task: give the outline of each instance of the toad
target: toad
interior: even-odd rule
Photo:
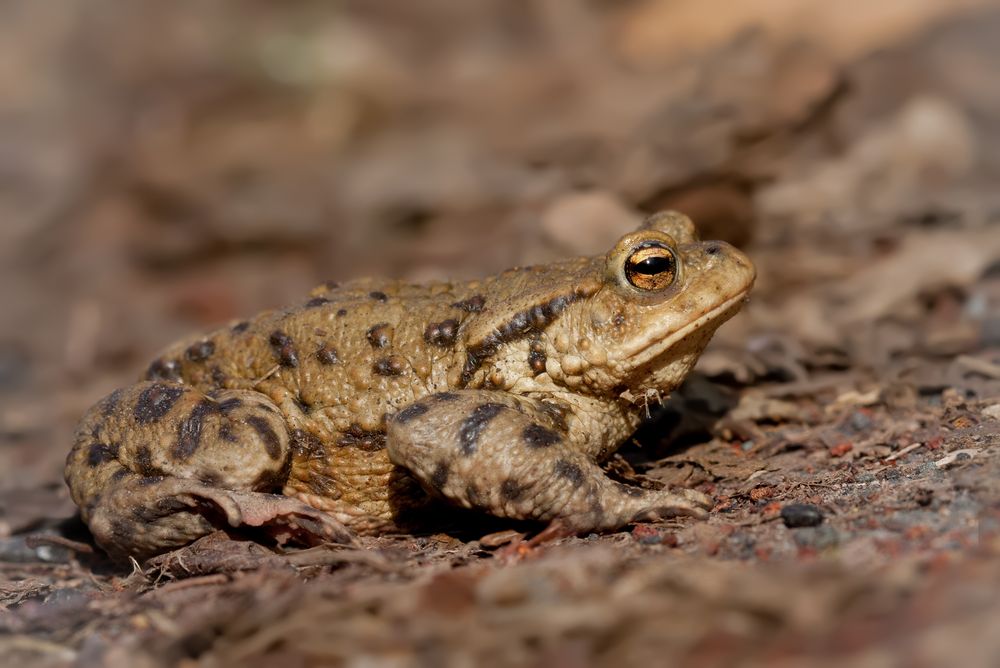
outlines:
[[[717,327],[742,307],[756,274],[746,255],[722,241],[699,242],[691,220],[675,212],[655,214],[603,255],[512,269],[482,280],[421,285],[374,279],[324,284],[291,308],[267,312],[172,346],[151,363],[142,381],[114,392],[91,408],[79,425],[64,473],[72,495],[97,543],[114,558],[145,558],[188,543],[221,527],[259,527],[276,535],[351,542],[354,536],[406,531],[432,518],[441,501],[505,518],[554,522],[571,532],[612,531],[641,518],[676,515],[705,516],[712,499],[692,489],[650,490],[615,482],[598,466],[634,432],[646,413],[641,398],[669,393],[685,378]]]

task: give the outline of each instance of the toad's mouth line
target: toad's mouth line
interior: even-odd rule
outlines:
[[[720,325],[734,315],[740,304],[748,299],[749,287],[715,307],[707,311],[694,320],[662,339],[655,339],[644,342],[631,351],[627,352],[622,359],[634,367],[642,366],[655,358],[710,322],[718,321]],[[721,316],[729,311],[733,312],[721,319]]]

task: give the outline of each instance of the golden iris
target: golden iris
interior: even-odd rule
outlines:
[[[676,257],[672,249],[660,242],[654,241],[648,241],[641,244],[630,254],[625,263],[625,275],[630,284],[640,289],[650,291],[657,291],[662,290],[670,286],[676,278],[677,272],[677,264]]]

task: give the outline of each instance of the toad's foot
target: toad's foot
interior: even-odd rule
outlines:
[[[72,495],[98,544],[115,559],[144,558],[187,544],[221,527],[261,527],[280,541],[292,539],[310,544],[323,540],[352,542],[351,532],[334,517],[297,500],[269,493],[280,490],[288,470],[290,450],[288,430],[279,412],[267,397],[253,391],[227,390],[209,396],[182,384],[143,382],[115,393],[89,411],[77,432],[76,443],[67,460],[66,476]]]
[[[96,542],[118,561],[130,556],[140,559],[186,544],[221,527],[253,527],[262,529],[280,543],[291,542],[313,545],[323,542],[354,543],[353,535],[346,527],[330,515],[291,498],[268,493],[228,490],[211,487],[199,482],[172,477],[166,477],[153,483],[139,476],[121,482],[95,506],[88,520]]]
[[[468,390],[431,395],[399,412],[389,423],[387,445],[392,462],[405,467],[430,491],[468,508],[477,508],[502,517],[548,521],[557,520],[576,533],[616,529],[636,519],[682,515],[705,517],[713,502],[708,496],[692,490],[683,490],[676,493],[641,489],[614,481],[569,442],[560,413],[544,402],[493,391]]]

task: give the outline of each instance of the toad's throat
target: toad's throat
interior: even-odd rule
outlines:
[[[659,366],[663,366],[667,361],[661,357],[675,354],[675,349],[683,349],[682,340],[699,341],[702,345],[696,346],[696,350],[691,351],[696,357],[717,327],[733,316],[746,300],[749,292],[749,288],[706,311],[692,321],[662,338],[652,337],[638,342],[625,352],[622,357],[628,365],[637,371],[636,377],[646,377]],[[699,330],[705,330],[699,336]]]

